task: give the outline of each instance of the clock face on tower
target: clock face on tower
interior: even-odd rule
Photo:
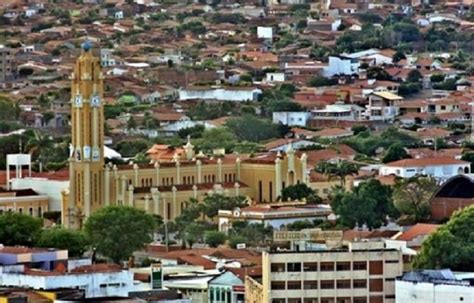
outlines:
[[[83,100],[81,95],[79,94],[75,96],[74,103],[76,107],[81,107],[82,105]]]
[[[97,95],[93,95],[91,98],[91,102],[90,100],[91,106],[98,107],[100,106],[100,97]]]

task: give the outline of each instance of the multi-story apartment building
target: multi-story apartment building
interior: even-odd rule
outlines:
[[[402,253],[397,250],[384,248],[384,242],[351,242],[345,249],[298,251],[263,252],[263,258],[261,287],[254,287],[247,281],[248,290],[263,291],[263,294],[249,294],[247,298],[263,298],[262,302],[270,303],[395,303],[395,278],[402,274]],[[253,284],[258,284],[257,280],[252,280]]]
[[[14,75],[14,73],[12,51],[11,49],[2,45],[0,47],[0,83],[4,83],[9,81],[13,79]]]

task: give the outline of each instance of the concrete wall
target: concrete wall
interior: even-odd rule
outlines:
[[[396,280],[396,303],[441,303],[470,302],[474,302],[474,287],[470,286],[440,284],[436,284],[421,282],[418,283]]]

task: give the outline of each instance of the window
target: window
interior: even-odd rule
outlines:
[[[318,303],[318,298],[304,298],[303,303]]]
[[[287,271],[290,272],[301,272],[301,263],[287,263]]]
[[[351,303],[351,299],[349,298],[337,298],[336,301],[336,303]]]
[[[351,288],[351,281],[349,280],[338,280],[336,283],[337,289],[344,289]]]
[[[385,260],[385,263],[399,263],[399,262],[398,258],[397,260]]]
[[[272,281],[271,284],[271,289],[274,290],[285,290],[285,281]]]
[[[367,263],[364,261],[360,262],[353,262],[353,270],[366,270],[367,268]]]
[[[350,262],[338,262],[337,261],[336,266],[337,271],[345,271],[350,270],[351,264]]]
[[[371,292],[376,291],[374,292],[379,292],[383,291],[383,280],[381,279],[370,279],[369,284],[369,289]]]
[[[333,303],[335,302],[334,299],[335,298],[321,298],[321,299],[320,303]]]
[[[271,272],[284,272],[285,270],[285,264],[283,263],[272,263],[271,266]]]
[[[318,263],[316,262],[306,262],[305,264],[304,262],[303,268],[305,272],[311,272],[318,271]]]
[[[307,280],[303,282],[303,289],[318,289],[318,281],[316,280]]]
[[[288,298],[288,303],[301,303],[301,298]]]
[[[366,288],[367,286],[367,281],[365,280],[353,280],[353,288]]]
[[[353,303],[367,303],[367,298],[365,297],[354,297],[353,299]]]
[[[288,281],[287,284],[287,289],[290,290],[290,289],[293,290],[300,290],[301,288],[301,281]]]
[[[334,289],[334,281],[332,280],[321,280],[320,283],[320,288],[323,289]]]
[[[320,271],[333,271],[334,269],[334,263],[332,262],[321,262],[320,267]]]
[[[272,301],[270,302],[275,303],[286,303],[286,299],[282,298],[278,298],[276,299],[272,299]]]
[[[372,275],[379,275],[383,274],[383,262],[381,261],[370,261],[369,264],[369,274]]]

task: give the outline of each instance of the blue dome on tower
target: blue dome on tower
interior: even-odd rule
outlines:
[[[82,45],[82,49],[87,52],[92,48],[92,43],[88,40],[86,40]]]

